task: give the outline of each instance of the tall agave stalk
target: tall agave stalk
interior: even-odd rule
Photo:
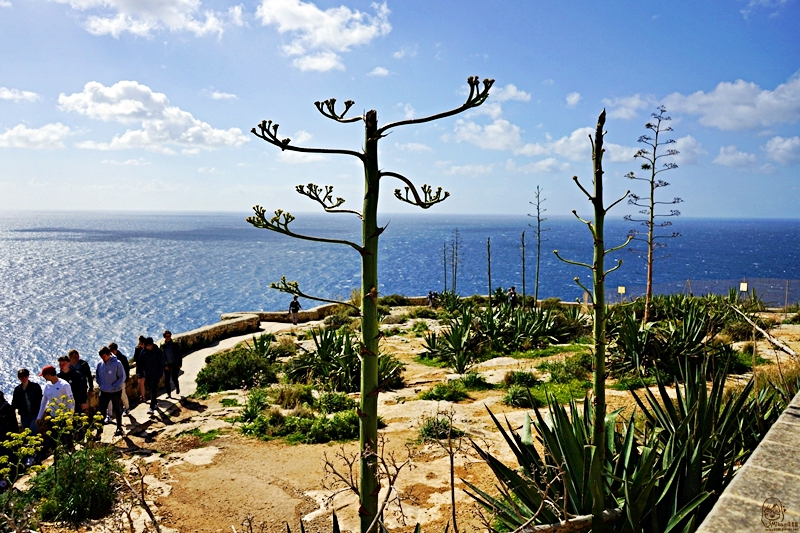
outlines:
[[[605,490],[603,478],[603,465],[605,457],[606,429],[604,424],[606,412],[605,387],[606,319],[605,290],[605,277],[621,266],[622,261],[618,260],[617,265],[606,271],[604,261],[607,254],[625,247],[632,240],[630,235],[624,244],[610,249],[605,249],[604,236],[605,215],[616,204],[627,198],[629,191],[622,197],[607,207],[604,206],[603,193],[603,170],[602,166],[604,126],[606,114],[604,109],[598,117],[594,139],[590,138],[592,145],[593,173],[593,194],[586,190],[574,175],[573,180],[593,205],[594,221],[583,220],[574,209],[572,213],[582,222],[586,224],[592,235],[594,244],[593,263],[589,264],[565,259],[558,255],[558,250],[553,250],[557,257],[567,263],[584,267],[592,271],[593,277],[593,290],[591,291],[580,282],[579,277],[574,279],[579,286],[592,295],[594,318],[593,332],[594,340],[594,359],[593,388],[595,412],[593,424],[592,443],[588,450],[591,455],[589,475],[592,498],[592,532],[597,533],[607,530],[602,516],[605,506]]]
[[[361,243],[341,239],[317,237],[293,232],[289,227],[295,216],[277,209],[271,217],[261,205],[254,206],[255,215],[246,220],[254,226],[304,240],[349,246],[361,256],[362,297],[360,310],[362,318],[360,351],[362,363],[359,414],[361,456],[359,468],[360,507],[359,512],[361,533],[366,533],[377,524],[379,486],[376,461],[377,443],[377,404],[381,385],[378,381],[378,251],[379,237],[386,228],[378,226],[377,215],[381,178],[398,178],[404,185],[404,191],[396,188],[393,195],[401,201],[426,209],[446,199],[450,194],[425,184],[418,189],[410,179],[398,173],[379,170],[378,143],[390,129],[401,126],[425,123],[455,115],[480,105],[487,99],[494,80],[484,78],[482,90],[479,77],[469,77],[467,81],[470,89],[465,103],[454,109],[422,118],[403,120],[379,127],[377,112],[372,109],[361,116],[344,118],[355,103],[350,100],[344,102],[344,111],[337,112],[335,98],[314,104],[323,116],[340,123],[363,123],[365,136],[363,150],[309,148],[292,145],[289,138],[278,138],[278,125],[266,120],[251,130],[253,134],[280,149],[304,153],[335,154],[355,157],[362,163],[364,172],[364,187],[363,206],[361,211],[340,208],[345,201],[342,197],[333,198],[333,186],[321,187],[313,183],[296,186],[296,191],[317,203],[328,213],[348,213],[357,216],[362,222]],[[320,301],[331,302],[335,300],[307,295],[301,291],[296,281],[288,282],[284,276],[280,282],[271,284],[272,289]],[[453,278],[453,291],[457,285]]]

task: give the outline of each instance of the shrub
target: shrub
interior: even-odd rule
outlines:
[[[417,320],[412,325],[411,329],[414,333],[421,334],[428,332],[429,330],[428,324],[422,320]]]
[[[388,315],[390,315],[391,311],[390,307],[387,305],[383,305],[379,304],[377,307],[377,312],[379,316],[380,317],[384,317]]]
[[[407,322],[408,318],[406,315],[385,315],[381,322],[382,324],[391,325],[403,324]]]
[[[359,435],[358,416],[354,409],[335,413],[332,418],[322,417],[316,417],[308,411],[301,410],[287,416],[282,415],[280,411],[275,408],[265,413],[262,413],[256,420],[243,426],[242,430],[244,434],[255,436],[263,440],[284,437],[288,442],[312,444],[355,439]]]
[[[560,309],[562,306],[561,299],[556,297],[552,297],[541,301],[539,307],[546,310],[553,310]]]
[[[538,369],[545,370],[550,373],[550,382],[557,383],[568,383],[573,380],[585,380],[587,374],[592,370],[591,365],[592,363],[591,354],[587,352],[573,355],[566,358],[564,362],[554,361],[544,362],[537,366]]]
[[[730,340],[734,342],[752,340],[754,329],[751,325],[743,321],[733,321],[726,324],[722,331]],[[756,338],[760,338],[762,337],[761,333],[756,331]]]
[[[200,370],[196,379],[198,393],[203,394],[243,388],[251,388],[277,382],[276,370],[270,355],[260,356],[245,350],[237,349],[232,351],[211,355],[206,358],[206,366]]]
[[[438,318],[437,312],[433,309],[429,307],[416,307],[411,309],[408,314],[410,318],[417,319],[434,319]]]
[[[41,519],[47,521],[64,521],[76,525],[88,518],[96,519],[105,515],[111,508],[115,498],[117,483],[116,475],[123,472],[122,466],[117,462],[114,448],[96,445],[90,445],[69,453],[59,454],[54,464],[38,474],[32,479],[28,497],[40,502],[39,511]]]
[[[446,383],[439,383],[427,391],[423,392],[420,396],[421,399],[426,400],[457,402],[469,398],[464,385],[464,383],[460,380],[453,380]]]
[[[234,398],[222,398],[220,402],[223,407],[235,407],[240,406],[238,399]]]
[[[240,416],[240,420],[246,422],[253,422],[259,415],[269,404],[269,396],[267,390],[262,388],[255,388],[248,391],[246,403],[244,408]]]
[[[402,295],[398,294],[393,294],[385,296],[378,298],[378,305],[390,306],[407,306],[411,305],[410,300],[406,297]]]
[[[505,374],[503,381],[504,386],[508,388],[513,386],[532,387],[539,384],[540,380],[536,377],[534,373],[525,371],[510,371]]]
[[[325,392],[320,395],[316,402],[316,407],[321,413],[326,414],[334,413],[354,409],[356,406],[356,401],[348,396],[347,394],[339,392]]]
[[[245,341],[241,347],[242,350],[255,357],[260,358],[266,358],[271,363],[275,362],[276,355],[272,350],[272,342],[275,341],[275,336],[271,333],[266,333],[257,337],[253,336],[250,342]]]
[[[311,385],[295,384],[283,384],[269,391],[274,395],[275,399],[274,403],[285,409],[291,409],[300,407],[305,404],[311,405],[315,402],[312,393],[313,388]]]
[[[540,405],[531,393],[530,388],[520,385],[511,385],[508,389],[506,394],[503,398],[502,402],[507,405],[523,408],[535,408]]]
[[[276,357],[290,357],[296,355],[297,351],[297,346],[294,341],[292,337],[288,336],[282,336],[278,341],[277,345],[273,345],[272,349]]]
[[[800,312],[796,313],[785,320],[785,323],[790,324],[800,324]]]
[[[489,390],[493,388],[493,385],[487,382],[485,377],[481,374],[477,372],[468,372],[462,376],[459,380],[464,386],[466,390]]]
[[[423,422],[418,431],[419,435],[421,441],[436,440],[451,438],[455,438],[465,435],[463,431],[451,424],[449,418],[442,416],[424,416]]]
[[[337,330],[352,323],[353,319],[345,313],[338,313],[327,316],[324,321],[325,326],[331,329]]]

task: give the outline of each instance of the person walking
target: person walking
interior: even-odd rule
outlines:
[[[121,399],[123,410],[123,414],[129,416],[130,412],[130,405],[126,390],[127,386],[127,381],[130,376],[130,364],[127,357],[123,353],[119,351],[118,346],[114,341],[107,346],[111,352],[122,364],[125,371],[125,383],[122,388]],[[112,406],[109,406],[109,410],[106,414],[107,418],[112,415]]]
[[[165,363],[164,355],[160,348],[154,345],[153,338],[149,337],[144,340],[144,348],[137,356],[137,375],[139,378],[140,398],[141,402],[145,400],[145,385],[150,392],[150,407],[147,414],[154,414],[157,404],[158,385],[160,380],[164,373]]]
[[[508,303],[510,304],[511,308],[515,308],[518,304],[518,294],[516,291],[515,286],[511,286],[507,293]]]
[[[100,392],[99,403],[99,412],[104,413],[107,411],[110,402],[113,408],[117,428],[114,436],[119,436],[123,435],[121,399],[121,391],[125,384],[126,375],[122,363],[113,355],[108,347],[102,347],[98,353],[102,361],[97,366],[95,375],[96,375]]]
[[[302,308],[300,303],[298,300],[298,296],[295,295],[293,299],[289,305],[289,311],[293,325],[297,326],[298,322],[299,314],[300,309]]]
[[[93,378],[90,366],[85,360],[81,359],[78,350],[73,349],[68,352],[71,366],[81,373],[84,377],[88,386],[88,391],[92,392],[94,388]]]
[[[57,375],[57,377],[69,383],[75,402],[75,413],[80,414],[84,412],[88,409],[88,386],[82,373],[72,367],[68,356],[59,356],[58,361],[60,371]]]
[[[166,363],[166,368],[164,372],[164,382],[167,387],[167,398],[172,398],[170,380],[175,384],[175,394],[181,394],[181,386],[178,382],[178,377],[181,373],[181,368],[183,365],[183,353],[180,346],[177,342],[173,342],[172,338],[172,334],[168,329],[164,333],[164,344],[161,345],[161,349],[164,353],[164,360]]]
[[[35,423],[42,399],[43,395],[41,385],[30,381],[30,373],[28,369],[23,368],[18,371],[18,378],[21,383],[14,388],[12,399],[12,406],[17,412],[19,416],[22,429],[30,429],[33,435],[37,434],[37,427]]]

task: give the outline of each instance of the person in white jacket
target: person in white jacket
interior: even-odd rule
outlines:
[[[44,389],[39,411],[35,422],[39,431],[39,434],[45,436],[40,457],[45,457],[51,448],[56,444],[52,436],[47,436],[47,422],[49,418],[55,417],[60,409],[66,409],[70,414],[74,412],[75,403],[70,384],[68,382],[57,377],[55,367],[51,365],[46,365],[38,375],[42,377],[47,381]]]
[[[57,377],[55,367],[51,365],[46,365],[38,375],[42,377],[48,382],[45,387],[43,392],[43,396],[36,422],[38,426],[43,423],[46,415],[51,417],[55,416],[59,407],[65,408],[73,412],[75,404],[73,394],[69,383]]]

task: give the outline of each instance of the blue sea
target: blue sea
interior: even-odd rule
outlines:
[[[10,394],[20,366],[36,370],[75,347],[94,365],[98,348],[114,340],[128,354],[140,333],[157,338],[166,327],[177,333],[218,321],[223,312],[286,309],[290,298],[268,287],[282,276],[299,281],[304,292],[331,298],[347,298],[360,283],[358,255],[349,247],[301,241],[247,225],[246,214],[86,213],[66,212],[4,212],[0,216],[0,390]],[[380,223],[389,225],[381,238],[379,292],[418,295],[443,288],[443,243],[449,254],[455,228],[461,240],[456,290],[462,294],[487,293],[487,238],[491,238],[493,287],[522,287],[520,237],[526,231],[526,289],[532,295],[535,276],[536,248],[529,216],[504,216],[426,215],[384,215]],[[723,291],[745,279],[783,306],[787,279],[792,303],[800,300],[800,220],[732,220],[679,218],[673,228],[684,236],[669,241],[654,268],[659,292],[680,292],[690,286],[695,295],[712,289]],[[544,224],[539,297],[557,296],[570,301],[583,295],[572,279],[577,276],[589,285],[590,272],[561,262],[551,253],[554,248],[567,259],[591,262],[591,238],[586,227],[573,218],[550,218]],[[298,214],[293,231],[325,237],[359,239],[359,224],[347,215]],[[622,268],[608,276],[607,285],[615,298],[617,286],[627,286],[627,297],[643,289],[645,267],[638,255],[624,249],[612,257],[625,259]],[[606,240],[610,247],[622,242],[631,226],[620,219],[608,222]],[[316,305],[311,301],[301,301],[305,308]],[[449,287],[452,267],[447,269]]]

